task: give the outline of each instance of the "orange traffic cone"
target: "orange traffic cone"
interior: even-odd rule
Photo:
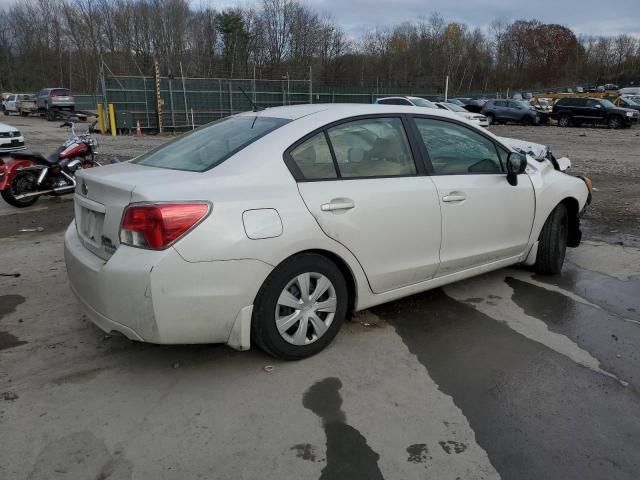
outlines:
[[[136,133],[136,137],[140,137],[142,136],[141,125],[140,127],[140,122],[141,121],[137,120]]]

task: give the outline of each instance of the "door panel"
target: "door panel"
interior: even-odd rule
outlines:
[[[504,175],[445,175],[432,177],[437,189],[440,200],[442,219],[442,244],[440,256],[440,266],[437,277],[521,254],[528,244],[533,222],[534,202],[533,188],[528,175],[518,175],[518,186],[510,186]],[[454,201],[445,201],[453,196]],[[458,200],[461,196],[465,200]]]
[[[434,119],[415,118],[417,129],[427,151],[434,173],[432,179],[436,187],[440,203],[442,222],[442,245],[440,251],[440,266],[437,277],[522,254],[528,243],[534,217],[535,202],[532,183],[527,175],[519,175],[517,186],[511,186],[507,181],[502,164],[506,154],[501,158],[499,151],[491,140],[474,129],[447,121]]]
[[[430,279],[438,269],[441,232],[440,209],[435,186],[429,177],[417,175],[420,170],[414,159],[414,152],[407,137],[401,117],[376,116],[355,119],[337,124],[296,144],[285,154],[295,178],[299,181],[298,189],[307,207],[327,236],[339,242],[351,251],[361,264],[373,291],[379,293]]]
[[[440,208],[435,186],[430,177],[417,176],[413,177],[381,178],[310,182],[299,183],[298,188],[305,203],[326,235],[341,243],[353,253],[363,267],[373,291],[379,293],[433,278],[438,267],[441,232]]]

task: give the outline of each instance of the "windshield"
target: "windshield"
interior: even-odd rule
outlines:
[[[70,96],[70,91],[67,89],[53,89],[50,94],[52,96]]]
[[[639,104],[636,98],[635,100],[627,97],[624,98],[628,105],[633,106],[640,106],[640,102]]]
[[[614,104],[610,101],[605,99],[601,100],[600,101],[600,102],[604,107],[609,108],[616,108]]]
[[[415,106],[438,109],[437,108],[437,106],[433,103],[427,100],[420,98],[411,98],[410,100]]]
[[[201,127],[139,157],[131,162],[161,168],[199,172],[205,171],[214,167],[260,138],[290,121],[286,119],[256,116],[239,116],[229,117]]]
[[[464,108],[456,104],[448,103],[445,104],[448,109],[455,112],[462,112],[467,113],[468,111]]]

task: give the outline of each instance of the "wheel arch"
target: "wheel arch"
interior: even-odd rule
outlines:
[[[577,247],[580,243],[582,235],[579,226],[579,203],[577,199],[573,197],[567,197],[558,203],[566,206],[568,214],[568,233],[567,246],[572,247]]]
[[[354,273],[348,263],[339,255],[326,249],[316,248],[311,248],[297,252],[282,260],[282,263],[296,256],[307,253],[314,253],[325,257],[333,262],[339,269],[343,275],[347,284],[349,301],[347,310],[349,315],[354,310],[356,303],[358,292],[356,279]]]

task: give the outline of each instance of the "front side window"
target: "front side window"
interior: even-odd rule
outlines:
[[[444,175],[475,174],[493,174],[502,172],[502,167],[494,143],[478,133],[468,128],[449,122],[439,120],[416,118],[415,121],[420,135],[427,150],[435,174]]]
[[[159,147],[135,159],[132,163],[161,168],[199,172],[207,170],[214,167],[260,138],[290,121],[286,119],[269,117],[258,115],[246,116],[228,117],[224,119],[199,128]]]
[[[363,177],[398,176],[416,175],[416,167],[402,123],[399,118],[372,118],[348,122],[328,129],[328,135],[334,151],[341,178]]]
[[[322,179],[335,179],[337,176],[331,154],[324,132],[320,132],[291,150],[289,154],[299,171],[298,177],[307,180],[311,179],[315,180]]]

